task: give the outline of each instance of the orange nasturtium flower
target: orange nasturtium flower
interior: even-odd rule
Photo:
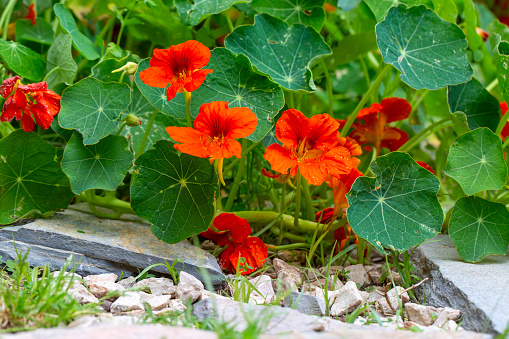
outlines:
[[[217,245],[222,246],[226,246],[219,258],[219,261],[222,268],[230,272],[237,271],[243,274],[249,274],[255,271],[265,263],[268,255],[268,249],[261,239],[250,236],[251,232],[251,228],[247,220],[239,217],[231,213],[222,213],[214,219],[213,224],[217,231],[210,229],[200,234],[211,240]]]
[[[20,76],[15,76],[5,80],[0,87],[0,94],[5,100],[0,118],[0,122],[12,121],[15,116],[17,121],[21,120],[20,124],[25,132],[31,132],[35,130],[35,122],[43,129],[47,129],[50,127],[55,115],[60,111],[60,96],[54,92],[47,89],[46,81],[27,85],[22,85],[19,80]]]
[[[167,127],[166,130],[172,139],[181,144],[174,144],[176,149],[184,153],[203,158],[210,157],[211,161],[218,159],[218,174],[224,186],[224,181],[222,177],[222,163],[224,158],[228,158],[234,156],[240,158],[242,151],[241,144],[234,139],[247,137],[255,131],[257,123],[257,116],[248,108],[242,107],[232,108],[228,108],[228,102],[217,101],[203,104],[200,108],[198,115],[194,121],[194,128],[186,127]]]
[[[264,157],[271,165],[272,170],[285,174],[296,175],[298,170],[309,184],[317,186],[323,183],[329,173],[336,175],[349,172],[352,166],[348,149],[342,146],[337,146],[337,136],[339,124],[327,114],[321,114],[308,118],[302,113],[294,109],[287,109],[278,121],[275,130],[277,139],[282,142],[283,146],[275,143],[267,147]]]
[[[177,92],[191,92],[197,89],[205,80],[207,74],[212,73],[213,69],[200,69],[208,64],[211,56],[211,52],[207,47],[195,40],[190,40],[183,43],[169,47],[168,49],[154,49],[152,57],[150,61],[150,67],[140,72],[140,78],[143,83],[152,87],[165,88],[170,84],[166,92],[168,101],[174,98]]]
[[[404,99],[394,97],[383,99],[380,104],[376,103],[372,104],[371,107],[362,109],[357,116],[359,122],[355,122],[352,126],[353,130],[350,135],[354,139],[361,145],[368,144],[374,146],[378,155],[383,147],[388,148],[391,152],[400,148],[408,139],[408,134],[400,129],[393,127],[387,127],[385,124],[406,119],[409,115],[412,109],[410,104]],[[340,119],[340,124],[344,125],[345,121]]]
[[[505,140],[509,135],[509,122],[506,122],[501,132],[501,139],[505,141]],[[500,103],[500,107],[502,112],[502,116],[504,116],[507,112],[509,108],[508,107],[507,103],[505,101]]]
[[[36,13],[34,8],[35,6],[35,4],[30,4],[28,8],[28,15],[23,18],[24,19],[29,19],[34,27],[36,24]]]

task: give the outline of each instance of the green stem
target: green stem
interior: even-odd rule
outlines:
[[[487,91],[489,92],[493,91],[493,90],[499,83],[499,82],[498,78],[495,78],[486,88]]]
[[[230,17],[228,13],[228,10],[224,10],[226,11],[223,11],[224,16],[227,22],[228,28],[229,26],[229,30],[231,33],[234,29],[234,26],[233,25]]]
[[[310,246],[310,244],[306,243],[292,243],[294,244],[282,245],[274,246],[270,246],[271,249],[275,249],[279,251],[286,250],[303,248],[308,249]]]
[[[286,183],[284,183],[282,187],[281,201],[282,205],[281,211],[285,212],[287,208],[286,201]],[[278,245],[281,245],[283,238],[283,234],[285,230],[284,227],[284,221],[285,220],[281,219],[279,229],[280,231],[278,239]]]
[[[47,81],[48,77],[54,72],[59,69],[61,68],[58,66],[54,68],[49,72],[48,72],[42,81],[44,82]]]
[[[360,63],[366,84],[366,88],[369,88],[371,83],[367,66],[365,61],[363,57],[361,55],[360,59],[359,57]]]
[[[191,93],[192,92],[185,91],[185,108],[186,112],[187,126],[191,128],[193,127],[192,124],[192,119],[190,111]]]
[[[123,19],[121,23],[121,27],[118,34],[117,39],[116,45],[120,46],[120,44],[123,32],[125,26],[125,22],[126,22],[132,10],[132,8],[131,8]]]
[[[94,194],[92,190],[88,190],[79,194],[79,198],[86,202],[90,202],[94,205],[110,209],[119,212],[123,214],[135,214],[130,205],[130,203],[110,196],[101,197]],[[87,198],[87,191],[89,196]]]
[[[418,108],[429,92],[429,90],[425,89],[421,95],[413,102],[411,104],[411,111],[407,119],[402,120],[398,121],[395,125],[395,127],[399,127],[404,124],[405,120],[411,121],[415,115],[418,109]]]
[[[312,203],[311,194],[309,189],[309,185],[306,179],[302,179],[302,190],[304,197],[305,201],[306,213],[306,219],[309,220],[314,220],[313,201]]]
[[[0,27],[2,27],[3,25],[2,39],[6,40],[7,39],[7,35],[8,27],[12,11],[17,1],[18,0],[10,0],[8,4],[6,6],[0,18]]]
[[[119,128],[118,132],[114,135],[119,136],[122,131],[123,131],[127,124],[127,122],[124,122],[120,129]]]
[[[126,70],[124,69],[121,74],[119,79],[118,83],[123,83],[123,79],[126,73]]]
[[[506,139],[503,145],[502,146],[503,151],[509,144],[509,138],[506,138]]]
[[[294,213],[294,226],[297,230],[299,227],[299,223],[301,204],[301,197],[302,179],[302,175],[301,175],[299,170],[297,170],[296,181],[296,205]]]
[[[412,148],[418,144],[429,135],[433,134],[438,130],[446,127],[450,124],[451,118],[450,116],[432,124],[417,134],[409,140],[402,146],[397,151],[404,152],[409,152]],[[446,125],[447,123],[447,126],[443,126]]]
[[[509,114],[504,114],[501,118],[496,130],[496,135],[500,135],[502,131],[502,130],[509,118]]]
[[[249,147],[242,152],[241,154],[241,158],[237,158],[228,165],[224,170],[224,172],[229,172],[240,160],[241,159],[253,149],[262,142],[260,141],[255,143],[254,143]]]
[[[346,136],[349,130],[361,109],[362,109],[370,97],[374,90],[378,89],[385,76],[391,69],[391,65],[386,64],[382,70],[377,76],[373,83],[363,97],[349,117],[341,131],[341,136]]]
[[[94,202],[95,194],[93,189],[89,189],[84,192],[85,199],[92,213],[96,216],[102,218],[113,219],[117,219],[122,215],[122,211],[115,210],[115,213],[111,214],[101,212],[97,210],[94,204]]]
[[[104,39],[104,37],[109,30],[113,25],[115,21],[116,17],[117,16],[113,13],[114,14],[110,16],[106,24],[103,28],[99,34],[99,37],[102,39]]]
[[[299,242],[305,242],[306,240],[307,239],[303,236],[287,232],[286,232],[282,234],[282,237],[287,239]],[[269,230],[273,233],[278,236],[280,236],[280,233],[279,228],[275,227],[273,227]]]
[[[229,194],[227,202],[224,208],[224,212],[229,212],[231,209],[234,201],[237,195],[237,193],[240,187],[240,183],[242,179],[245,167],[245,163],[246,161],[245,156],[241,158],[241,159],[238,170],[235,177],[230,191]],[[244,150],[247,146],[247,140],[243,138],[242,143],[242,147]]]
[[[136,156],[137,156],[141,155],[144,151],[147,140],[154,122],[158,111],[159,110],[155,109],[154,110],[150,118],[145,130],[138,152]]]
[[[321,65],[322,65],[326,81],[326,85],[327,89],[329,104],[329,115],[333,117],[333,103],[334,105],[333,96],[333,92],[332,83],[330,77],[329,71],[324,61],[322,59]]]

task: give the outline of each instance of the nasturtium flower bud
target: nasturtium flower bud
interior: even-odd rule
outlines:
[[[111,72],[114,73],[124,71],[125,71],[127,75],[135,75],[136,71],[137,73],[138,64],[133,62],[127,62],[125,65],[120,68],[113,71]]]
[[[127,126],[132,127],[136,127],[140,125],[141,125],[141,121],[138,117],[133,114],[129,114],[126,118],[126,122]]]

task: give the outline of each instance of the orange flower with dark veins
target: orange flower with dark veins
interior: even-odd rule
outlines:
[[[140,78],[144,84],[152,87],[165,88],[170,84],[166,92],[168,101],[172,100],[175,96],[177,92],[191,92],[197,89],[205,80],[207,74],[212,73],[213,69],[200,69],[207,65],[211,56],[210,50],[206,46],[194,40],[190,40],[180,44],[172,46],[167,49],[154,49],[152,57],[150,61],[150,67],[140,72]]]
[[[29,19],[34,27],[36,24],[36,13],[34,8],[35,6],[35,4],[30,4],[28,8],[28,15],[23,18],[24,19]]]
[[[361,145],[369,144],[374,146],[378,155],[383,147],[388,148],[391,152],[400,148],[408,139],[408,134],[398,128],[385,126],[386,124],[397,121],[406,119],[412,110],[410,104],[405,99],[393,97],[382,100],[380,104],[376,103],[372,104],[371,107],[362,109],[356,118],[362,122],[355,122],[352,126],[353,130],[349,135]],[[344,126],[345,120],[338,120]]]
[[[218,158],[218,173],[223,184],[222,173],[222,162],[224,158],[228,158],[234,156],[240,158],[242,150],[241,145],[236,139],[247,137],[255,131],[257,123],[257,116],[248,108],[242,107],[232,108],[228,108],[228,102],[218,101],[204,104],[200,108],[199,113],[194,122],[194,128],[186,127],[167,127],[166,130],[172,139],[181,144],[174,144],[176,149],[184,153],[203,158],[210,157],[211,161]]]
[[[317,186],[324,182],[327,174],[339,175],[349,172],[352,166],[349,150],[342,146],[337,146],[337,136],[339,124],[327,114],[321,114],[308,118],[294,108],[285,111],[277,122],[275,131],[277,139],[284,145],[273,144],[267,147],[264,157],[271,165],[272,170],[285,174],[296,175],[298,170],[309,184]]]
[[[200,234],[211,240],[217,245],[222,246],[226,246],[219,258],[219,262],[222,268],[230,272],[237,271],[243,274],[249,274],[255,271],[265,263],[268,255],[268,249],[261,239],[250,236],[251,229],[247,220],[239,217],[231,213],[222,213],[214,219],[213,225],[217,230],[208,230]]]
[[[25,132],[31,132],[35,130],[35,123],[43,129],[47,129],[50,127],[55,115],[60,111],[60,96],[47,88],[46,82],[35,83],[27,85],[22,85],[19,80],[20,76],[15,76],[5,80],[0,87],[0,94],[5,100],[0,118],[0,122],[12,121],[14,117],[20,122],[21,126]]]

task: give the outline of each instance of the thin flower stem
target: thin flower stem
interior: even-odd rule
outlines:
[[[234,179],[234,181],[230,190],[227,202],[224,208],[224,212],[229,212],[231,209],[234,201],[237,195],[237,193],[240,187],[240,183],[242,179],[245,168],[245,163],[246,161],[245,154],[241,159],[238,170]],[[242,148],[245,149],[247,148],[247,140],[243,138],[242,143]]]
[[[116,15],[111,15],[108,20],[105,26],[104,26],[99,34],[99,37],[103,40],[106,34],[110,29],[113,25],[115,21],[116,17]]]
[[[341,131],[341,136],[346,136],[349,130],[357,116],[360,111],[364,106],[369,99],[373,91],[378,90],[378,89],[386,74],[391,70],[391,64],[386,64],[382,70],[377,76],[373,83],[363,97],[349,117]]]
[[[118,132],[114,135],[119,136],[122,131],[123,131],[127,124],[127,122],[124,122],[120,129],[119,128]]]
[[[369,75],[368,69],[365,61],[363,57],[362,56],[358,59],[360,60],[360,64],[362,68],[362,71],[364,75],[364,77],[366,84],[366,88],[369,88],[371,83],[371,81]]]
[[[489,92],[492,92],[499,83],[499,82],[498,78],[495,78],[491,83],[486,86],[486,90]]]
[[[321,64],[323,68],[324,73],[326,80],[327,91],[328,95],[329,105],[329,115],[332,116],[333,114],[333,102],[334,104],[333,97],[333,92],[332,85],[329,73],[329,71],[324,61],[322,60]]]
[[[192,128],[192,119],[190,111],[191,93],[192,92],[185,91],[185,108],[186,112],[187,126]]]
[[[283,250],[296,249],[303,248],[308,249],[310,246],[310,244],[306,243],[292,243],[294,244],[282,245],[274,246],[272,245],[268,246],[269,248],[281,251]]]
[[[119,79],[118,83],[122,84],[123,83],[123,79],[126,73],[126,70],[124,69],[121,74]]]
[[[299,227],[299,223],[301,204],[301,197],[302,179],[302,175],[301,175],[299,170],[297,170],[296,181],[296,200],[295,198],[296,205],[294,213],[294,226],[297,230]]]
[[[47,81],[47,80],[52,73],[61,68],[58,66],[54,68],[49,72],[47,73],[45,77],[44,77],[42,81],[44,82]]]
[[[146,143],[152,127],[156,117],[158,110],[156,109],[155,108],[151,116],[147,125],[137,154],[136,153],[136,157],[137,157],[143,153],[145,148]]]
[[[306,213],[306,219],[309,220],[314,220],[313,203],[312,204],[311,194],[309,189],[309,185],[306,179],[302,179],[302,190],[304,197],[305,201]]]
[[[395,127],[399,128],[401,126],[404,124],[405,120],[411,121],[415,115],[419,107],[429,92],[429,90],[425,89],[418,98],[411,102],[411,111],[407,119],[401,120],[395,123]]]
[[[2,39],[6,40],[7,39],[7,35],[8,27],[12,11],[17,1],[18,0],[10,0],[0,18],[0,27],[2,27],[3,25]]]
[[[509,114],[504,114],[501,118],[496,130],[496,135],[500,135],[503,129],[503,128],[506,124],[509,118]]]
[[[122,215],[122,211],[117,210],[113,209],[116,213],[110,214],[101,212],[95,208],[94,200],[95,194],[93,189],[89,189],[84,192],[85,198],[86,201],[92,213],[96,216],[101,218],[112,219],[117,219]]]
[[[234,27],[230,17],[228,13],[228,10],[224,10],[226,11],[223,11],[224,16],[227,22],[228,28],[229,26],[229,30],[231,33],[234,29]]]
[[[121,22],[121,27],[118,34],[117,39],[116,45],[120,46],[120,44],[124,28],[125,28],[125,23],[130,15],[132,10],[136,5],[138,1],[135,1],[135,3],[131,9],[128,12]]]
[[[261,141],[254,143],[249,147],[242,152],[241,154],[241,158],[237,158],[228,165],[224,171],[225,172],[229,172],[240,160],[241,159],[253,149],[261,143]]]
[[[506,148],[509,144],[509,138],[506,138],[506,139],[503,145],[502,146],[502,150]]]
[[[432,124],[414,136],[398,149],[398,151],[403,152],[408,152],[419,143],[428,136],[434,133],[439,130],[444,128],[450,125],[451,118],[448,117]]]

